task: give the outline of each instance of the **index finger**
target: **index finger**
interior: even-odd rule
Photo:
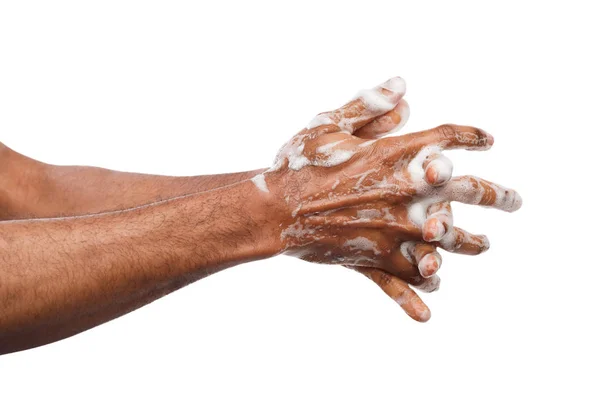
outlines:
[[[418,132],[396,137],[390,137],[381,139],[376,142],[387,156],[396,158],[407,154],[407,152],[416,156],[422,150],[429,147],[434,147],[440,150],[462,149],[471,150],[487,150],[492,147],[494,140],[493,136],[481,129],[473,127],[449,124],[445,124],[429,130]]]
[[[407,283],[400,279],[379,269],[359,267],[355,269],[372,280],[390,297],[397,302],[404,311],[413,319],[419,322],[425,322],[429,320],[431,316],[430,310],[420,297],[411,289]]]

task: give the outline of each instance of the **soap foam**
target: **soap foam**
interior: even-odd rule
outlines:
[[[407,169],[414,183],[424,180],[425,172],[423,168],[423,164],[427,158],[433,155],[441,152],[440,146],[424,146],[417,154],[408,164]]]
[[[418,289],[423,292],[430,293],[438,290],[440,286],[441,280],[439,276],[438,275],[434,275],[424,280],[424,282],[416,287]]]
[[[399,94],[404,95],[406,92],[406,83],[404,79],[400,77],[396,77],[392,78],[380,85],[383,88]]]
[[[382,217],[382,213],[380,210],[374,209],[366,209],[362,210],[358,210],[357,213],[357,217],[360,219],[371,220],[375,219],[380,218]]]
[[[406,241],[401,244],[399,249],[402,254],[406,260],[407,260],[413,264],[417,264],[414,255],[414,251],[417,243],[413,241]]]
[[[367,238],[363,237],[356,237],[356,238],[348,240],[344,243],[344,247],[349,248],[351,250],[355,250],[372,251],[375,255],[379,255],[381,253],[377,246],[375,242]]]
[[[388,97],[376,89],[368,89],[359,91],[355,98],[360,99],[364,102],[366,108],[370,111],[374,113],[381,114],[390,111],[394,108],[396,104],[390,101]]]
[[[311,164],[310,160],[305,156],[304,156],[303,152],[305,144],[301,143],[300,145],[296,146],[292,146],[287,153],[288,165],[289,168],[297,171],[306,166]]]
[[[331,167],[339,165],[347,161],[356,153],[352,152],[354,151],[337,149],[338,150],[329,151],[324,158],[319,159],[312,162],[312,165],[326,167]]]
[[[429,163],[427,167],[426,171],[432,168],[437,172],[437,182],[446,182],[451,178],[453,170],[453,165],[449,158],[442,155],[440,155]]]
[[[260,191],[267,193],[269,193],[269,190],[266,183],[264,174],[259,174],[254,177],[251,180],[257,187]]]
[[[312,129],[319,126],[326,125],[334,124],[333,120],[329,117],[327,113],[323,113],[325,114],[319,114],[312,119],[307,126],[306,129]]]

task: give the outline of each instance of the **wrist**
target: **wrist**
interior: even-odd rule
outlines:
[[[285,208],[274,191],[264,191],[259,178],[258,185],[256,179],[249,179],[206,193],[207,195],[212,194],[218,201],[219,205],[215,211],[222,223],[214,230],[221,239],[223,250],[229,247],[227,259],[221,260],[226,264],[233,265],[272,257],[282,252],[281,232],[284,225]],[[206,203],[201,202],[199,207],[204,208]],[[204,232],[197,232],[202,236]]]
[[[248,201],[243,205],[248,211],[254,225],[254,232],[257,255],[261,258],[267,258],[280,254],[284,249],[281,237],[283,231],[289,223],[290,212],[288,210],[288,205],[283,197],[279,195],[278,191],[273,182],[264,176],[263,171],[259,171],[261,172],[250,179],[242,183],[244,192],[249,193]]]
[[[265,201],[264,208],[267,212],[267,220],[271,227],[272,234],[271,236],[273,243],[277,243],[277,255],[288,251],[294,247],[301,247],[305,244],[302,239],[304,228],[303,220],[297,215],[300,209],[301,203],[300,198],[302,194],[302,188],[293,182],[291,183],[285,172],[280,170],[273,171],[268,169],[267,172],[259,175],[252,179],[261,193],[263,201]]]

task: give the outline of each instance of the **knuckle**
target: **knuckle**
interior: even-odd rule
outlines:
[[[377,139],[369,146],[365,148],[372,150],[373,153],[379,154],[383,156],[387,156],[393,154],[393,150],[397,148],[399,143],[399,137],[386,137]]]
[[[456,126],[452,124],[443,124],[434,129],[443,137],[446,138],[453,137],[456,133]]]
[[[389,274],[378,271],[377,274],[377,283],[381,286],[389,286],[392,282],[392,278]]]

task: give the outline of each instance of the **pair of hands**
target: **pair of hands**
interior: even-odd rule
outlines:
[[[344,265],[357,270],[373,280],[415,320],[423,322],[430,318],[430,310],[409,285],[427,292],[437,290],[440,283],[437,273],[442,261],[438,247],[450,252],[474,255],[487,251],[489,243],[485,236],[472,234],[454,225],[450,203],[454,201],[491,207],[506,211],[516,211],[523,201],[515,191],[473,176],[452,177],[452,162],[441,152],[452,149],[487,150],[493,145],[493,136],[477,128],[454,125],[443,125],[427,131],[392,137],[381,138],[397,131],[405,124],[409,114],[408,105],[404,99],[405,82],[397,76],[374,88],[360,92],[356,98],[337,110],[320,114],[281,149],[272,168],[253,179],[259,189],[278,199],[282,248],[285,253],[312,262]]]

